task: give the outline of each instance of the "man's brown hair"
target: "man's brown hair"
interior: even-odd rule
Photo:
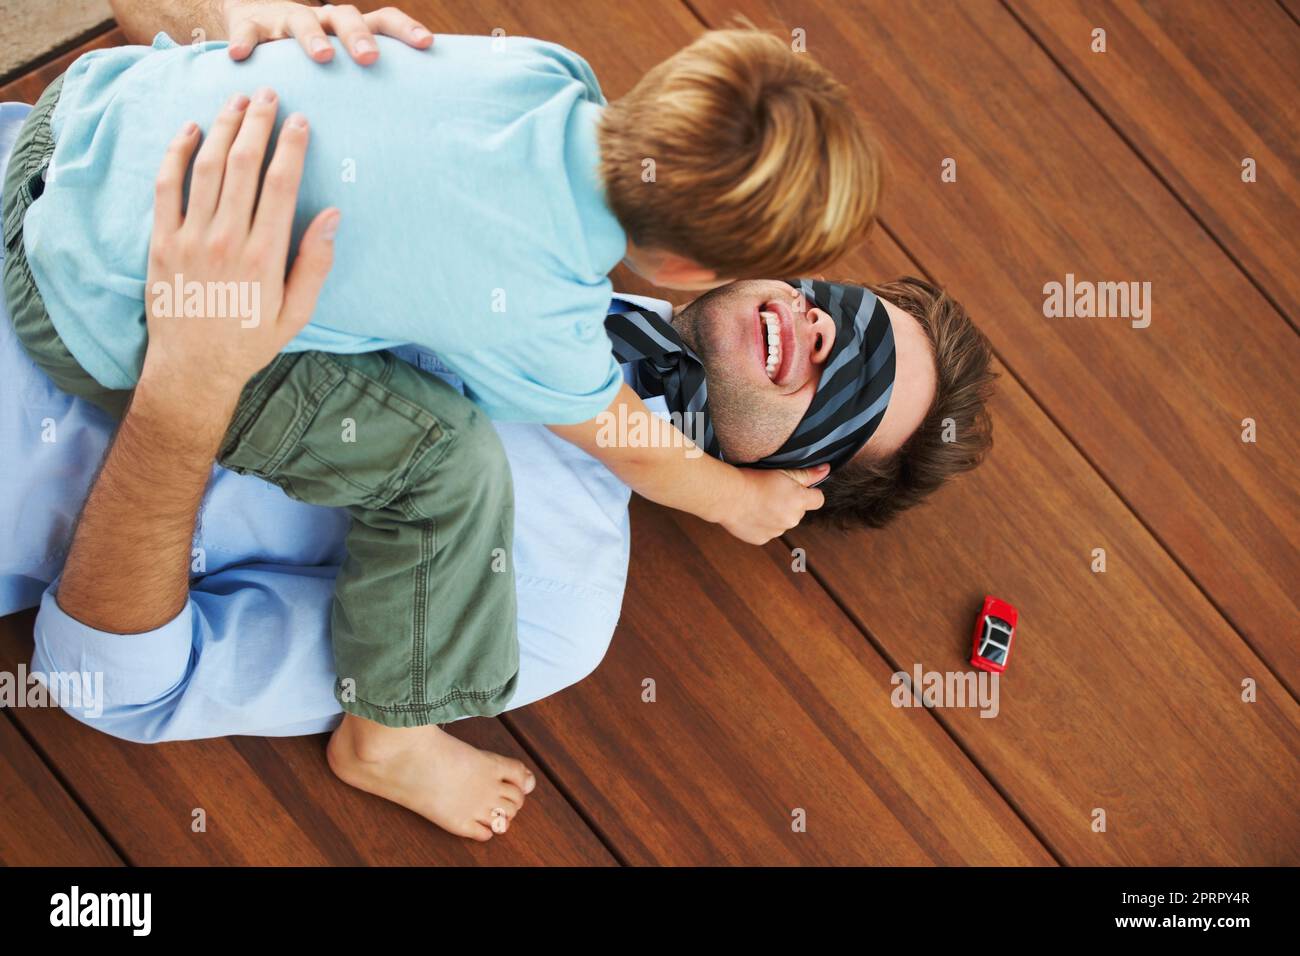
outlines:
[[[866,288],[917,318],[932,346],[937,373],[936,394],[921,424],[896,453],[883,457],[862,453],[834,472],[819,486],[825,497],[823,508],[809,513],[810,518],[844,527],[857,524],[880,529],[907,508],[917,504],[950,478],[978,466],[992,446],[992,424],[986,406],[996,374],[991,369],[992,352],[987,339],[972,322],[964,308],[943,290],[920,278],[906,277]]]
[[[600,125],[601,169],[609,205],[637,246],[675,253],[730,279],[806,274],[824,266],[867,237],[881,191],[880,149],[850,107],[845,88],[805,54],[795,53],[783,40],[752,28],[710,31],[645,74],[634,89],[605,109]],[[654,181],[643,179],[647,159],[654,162]]]

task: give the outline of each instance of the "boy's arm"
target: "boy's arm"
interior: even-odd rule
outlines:
[[[738,468],[710,457],[671,424],[649,410],[639,396],[625,383],[607,410],[591,420],[574,425],[548,425],[552,431],[603,462],[621,480],[645,498],[722,525],[732,534],[748,543],[763,544],[797,525],[807,511],[822,507],[823,493],[808,486],[826,477],[827,466],[803,470],[765,470]],[[630,434],[646,436],[634,446],[619,430],[619,422],[631,425]]]

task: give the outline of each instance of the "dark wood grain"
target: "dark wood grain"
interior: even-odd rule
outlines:
[[[1300,31],[1285,10],[1270,0],[1135,3],[1112,0],[1009,0],[1010,6],[1065,69],[1282,309],[1294,327],[1300,320],[1300,140]],[[1090,33],[1095,26],[1106,29],[1107,49],[1103,55],[1090,52]],[[1248,157],[1257,161],[1256,182],[1242,182],[1242,161]]]
[[[580,685],[505,718],[547,762],[596,824],[632,864],[728,864],[1019,865],[1052,863],[1048,853],[926,711],[893,707],[892,671],[808,574],[793,571],[791,553],[779,544],[755,550],[694,519],[638,502],[633,509],[635,550],[623,622],[602,667]]]
[[[1001,713],[985,720],[967,708],[940,712],[945,725],[1068,864],[1076,865],[1295,864],[1300,861],[1300,822],[1293,797],[1300,787],[1300,708],[1023,392],[1005,383],[995,403],[997,442],[989,462],[884,533],[847,535],[805,528],[789,535],[807,551],[810,566],[903,670],[968,670],[972,624],[985,592],[1016,604],[1021,614],[1011,665],[1001,687]],[[1106,833],[1090,830],[1096,807],[1108,814]],[[1243,681],[1256,682],[1258,702],[1243,702]],[[1105,551],[1105,573],[1092,570],[1097,547]]]
[[[6,765],[0,777],[0,821],[0,863],[7,865],[122,865],[122,861],[95,827],[9,721],[0,716],[0,758]],[[0,101],[34,102],[50,81],[59,75],[75,57],[88,50],[121,42],[115,32],[96,38],[67,55],[0,86]],[[30,632],[30,614],[0,619],[0,640],[11,641],[15,632]],[[13,670],[7,663],[3,669]]]
[[[0,866],[121,866],[121,860],[99,831],[17,730],[13,721],[0,713]],[[16,626],[12,618],[0,619],[0,630]]]
[[[484,845],[450,836],[416,815],[338,782],[327,766],[324,754],[325,736],[268,739],[238,738],[143,745],[122,741],[87,727],[57,709],[14,711],[12,715],[58,767],[82,803],[95,813],[132,865],[280,865],[284,864],[499,865],[541,864],[608,865],[615,862],[543,772],[513,831]],[[532,762],[497,719],[452,724],[449,731],[474,745]],[[14,623],[31,619],[8,618],[0,635],[0,669],[9,670],[30,659],[30,629]],[[196,811],[201,811],[207,829],[195,829]]]

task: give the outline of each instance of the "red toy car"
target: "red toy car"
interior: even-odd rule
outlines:
[[[975,626],[971,662],[974,667],[994,673],[1000,673],[1006,670],[1019,613],[1013,606],[992,596],[986,596]]]

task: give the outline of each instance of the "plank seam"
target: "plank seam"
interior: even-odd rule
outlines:
[[[1060,866],[1067,867],[1071,865],[1033,821],[1021,810],[1020,806],[967,747],[954,727],[950,726],[937,707],[924,706],[925,710],[938,724],[945,734],[1005,803],[1008,807]],[[868,643],[895,672],[905,672],[896,659],[874,635],[869,627],[839,597],[835,590],[817,571],[813,564],[809,564],[808,571],[834,604],[859,631]],[[793,545],[786,536],[782,536],[782,541],[789,546]]]
[[[100,835],[124,866],[133,867],[135,864],[99,818],[83,801],[80,795],[46,752],[28,732],[16,716],[5,708],[7,718],[21,738],[47,769],[72,802]]]
[[[586,810],[577,796],[565,783],[554,766],[549,763],[529,741],[525,732],[516,725],[513,719],[509,717],[509,712],[505,712],[497,718],[509,734],[549,780],[560,795],[587,827],[606,850],[622,868],[632,865],[625,855],[617,848],[613,840]]]
[[[999,0],[1000,4],[1039,49],[1176,201],[1246,279],[1296,333],[1300,335],[1300,326],[1237,256],[1227,246],[1170,181],[1145,155],[1132,140],[1111,117],[1098,101],[1065,66],[1028,24],[1010,5],[1010,0]]]
[[[1003,356],[994,348],[994,353],[1006,372],[1025,392],[1051,424],[1151,538],[1216,612],[1238,638],[1298,705],[1300,702],[1297,692],[1272,665],[1227,612],[1202,584],[1174,551],[1128,499],[1108,477],[1100,466],[1082,447]],[[907,257],[932,282],[939,284],[883,220],[880,226],[899,247]]]

